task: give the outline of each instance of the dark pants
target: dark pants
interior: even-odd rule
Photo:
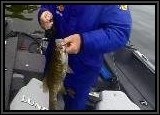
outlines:
[[[93,82],[92,82],[93,80],[86,82],[85,83],[77,79],[76,80],[77,75],[75,78],[75,75],[67,74],[64,84],[65,88],[67,92],[67,93],[64,97],[65,106],[65,110],[85,110],[86,108],[86,104],[88,100],[88,96],[91,88],[93,86]],[[85,78],[84,77],[84,76],[78,76],[79,77]],[[92,79],[92,76],[89,77]]]

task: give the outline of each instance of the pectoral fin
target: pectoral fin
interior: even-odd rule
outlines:
[[[67,73],[69,73],[73,74],[74,73],[72,69],[71,70],[70,66],[67,66]]]

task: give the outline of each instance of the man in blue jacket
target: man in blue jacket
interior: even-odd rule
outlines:
[[[87,101],[89,92],[91,87],[96,81],[98,77],[103,61],[103,54],[115,51],[120,48],[124,47],[128,41],[130,36],[131,28],[131,18],[128,6],[126,5],[42,5],[39,11],[38,15],[38,19],[41,26],[44,30],[50,29],[53,23],[57,31],[55,38],[59,39],[60,38],[64,38],[64,43],[61,44],[66,46],[66,50],[69,55],[69,64],[74,73],[72,74],[67,74],[67,77],[65,78],[64,85],[67,91],[67,95],[65,97],[65,110],[85,110],[85,105]],[[49,53],[52,49],[52,40],[48,46],[46,56],[46,60],[47,58],[49,62]],[[47,61],[46,64],[47,66]]]

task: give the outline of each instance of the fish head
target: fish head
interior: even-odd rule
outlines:
[[[63,41],[63,39],[57,39],[55,40],[56,46],[56,48],[60,55],[59,57],[61,60],[62,64],[68,65],[68,52],[67,54],[65,46],[62,46],[61,44]]]

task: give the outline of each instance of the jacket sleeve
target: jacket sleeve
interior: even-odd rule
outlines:
[[[41,5],[41,6],[38,12],[38,22],[40,22],[40,18],[41,14],[45,11],[50,11],[54,17],[56,9],[56,5]]]
[[[108,53],[116,50],[123,47],[128,41],[130,36],[131,26],[131,18],[130,14],[129,9],[120,9],[120,5],[116,5],[114,6],[104,7],[99,20],[99,29],[87,32],[81,34],[82,42],[82,52],[93,54],[104,53]]]

